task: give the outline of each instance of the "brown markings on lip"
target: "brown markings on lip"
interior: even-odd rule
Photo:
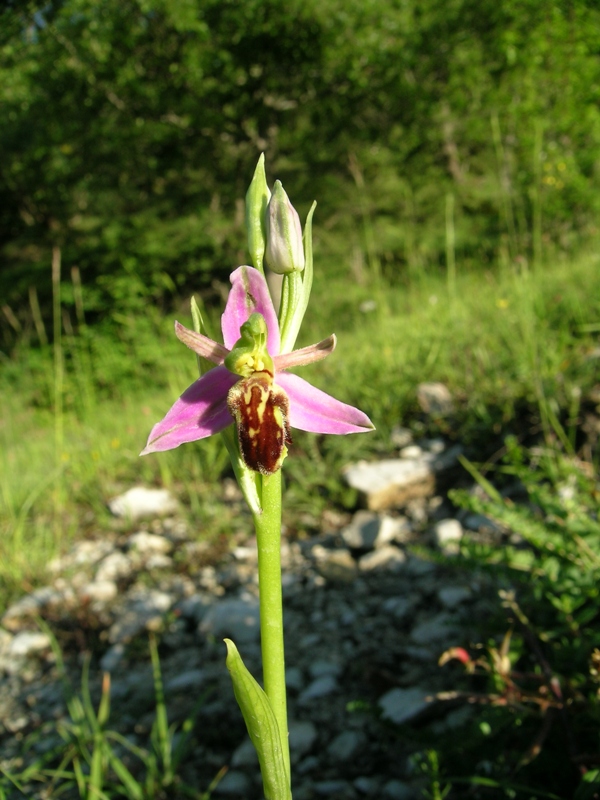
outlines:
[[[289,402],[287,395],[282,389],[274,384],[273,375],[267,371],[261,371],[241,380],[230,389],[227,400],[228,407],[236,423],[241,455],[247,467],[266,475],[272,474],[280,468],[287,453],[287,445],[292,443],[288,422]]]

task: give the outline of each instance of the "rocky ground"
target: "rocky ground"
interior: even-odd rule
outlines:
[[[441,441],[412,443],[407,440],[395,459],[350,467],[345,478],[360,491],[365,509],[351,515],[328,513],[315,536],[294,540],[284,536],[283,553],[290,726],[295,800],[374,798],[401,800],[420,796],[422,775],[411,759],[426,726],[434,733],[453,730],[475,709],[438,700],[436,693],[454,688],[460,671],[452,666],[438,667],[439,656],[449,647],[481,640],[483,623],[498,600],[485,578],[462,565],[458,542],[465,536],[501,535],[489,520],[452,509],[440,489],[440,479],[458,455]],[[165,497],[167,517],[154,494],[141,491],[137,498],[150,502],[136,524],[124,524],[122,530],[83,541],[50,567],[53,580],[7,609],[0,630],[0,767],[15,772],[61,744],[60,726],[68,720],[65,689],[48,634],[35,619],[45,619],[64,650],[67,672],[74,690],[80,691],[82,653],[91,652],[90,686],[97,705],[103,672],[110,672],[111,712],[109,727],[124,734],[129,742],[148,748],[157,703],[148,650],[148,631],[156,633],[170,724],[181,727],[191,715],[194,719],[190,753],[179,769],[184,782],[204,790],[223,766],[228,768],[213,796],[249,800],[263,797],[257,763],[235,703],[225,663],[224,636],[234,639],[249,669],[260,678],[256,551],[249,518],[228,552],[216,552],[211,544],[197,540],[178,517],[171,497]],[[129,494],[112,504],[115,513],[136,517]],[[234,483],[224,485],[225,502],[243,507]],[[142,765],[123,751],[127,765],[134,772]],[[31,784],[27,797],[47,797]]]

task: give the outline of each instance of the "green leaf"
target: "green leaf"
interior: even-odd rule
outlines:
[[[194,295],[192,296],[190,301],[191,313],[194,331],[207,335],[213,338],[208,331],[198,303]],[[197,362],[200,376],[204,375],[207,372],[214,367],[214,364],[197,354]]]
[[[248,732],[258,755],[261,771],[265,796],[267,800],[291,800],[290,781],[285,769],[280,731],[272,709],[266,694],[244,665],[236,646],[230,639],[224,639],[228,650],[226,664],[232,678],[235,697],[242,712]]]

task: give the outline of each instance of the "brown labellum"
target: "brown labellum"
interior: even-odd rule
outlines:
[[[227,401],[229,409],[236,423],[241,454],[246,466],[265,475],[272,474],[280,468],[287,453],[287,447],[292,441],[287,421],[289,405],[289,401],[285,392],[274,384],[272,374],[267,371],[261,371],[241,380],[230,389]]]

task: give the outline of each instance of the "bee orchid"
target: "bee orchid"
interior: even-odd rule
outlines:
[[[176,323],[175,332],[180,340],[196,353],[216,365],[190,386],[175,403],[163,419],[154,426],[142,455],[173,449],[181,444],[207,438],[235,422],[242,459],[249,469],[269,476],[280,468],[291,440],[290,427],[315,433],[345,434],[371,431],[374,426],[363,412],[334,398],[287,370],[323,359],[334,350],[336,343],[334,335],[316,344],[288,353],[280,353],[280,332],[276,314],[265,279],[259,270],[241,265],[230,277],[232,286],[221,321],[224,345]]]

